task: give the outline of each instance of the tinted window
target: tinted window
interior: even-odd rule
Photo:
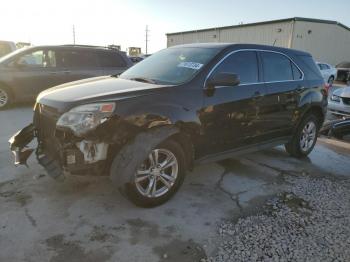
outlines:
[[[242,51],[233,54],[224,60],[216,69],[214,73],[223,72],[233,73],[238,74],[240,78],[240,82],[243,84],[252,83],[258,83],[258,66],[256,52],[250,51]]]
[[[298,80],[302,79],[302,73],[297,67],[294,63],[291,63],[293,74],[293,78],[294,80]]]
[[[324,68],[327,70],[330,69],[330,66],[326,64],[324,64]]]
[[[313,79],[323,79],[320,71],[317,67],[317,66],[314,60],[311,56],[303,55],[297,57],[299,62],[298,65],[300,66],[303,71],[305,75],[305,78],[310,80]]]
[[[98,58],[96,53],[94,52],[85,51],[65,50],[61,50],[63,51],[58,51],[56,58],[56,63],[62,67],[75,68],[94,68],[99,67]]]
[[[318,66],[321,71],[322,69],[322,64],[317,64],[317,66]]]
[[[263,65],[264,73],[264,78],[266,82],[275,81],[285,81],[292,80],[294,79],[292,69],[292,64],[290,60],[285,56],[280,54],[269,52],[261,52],[262,61]]]
[[[115,52],[100,52],[98,53],[100,64],[103,67],[124,67],[127,65],[122,57],[122,56]]]

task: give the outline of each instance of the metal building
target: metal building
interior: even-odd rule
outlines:
[[[184,32],[170,33],[167,34],[167,47],[181,44],[207,42],[223,42],[263,44],[303,50],[311,53],[317,61],[326,62],[335,65],[343,61],[350,61],[350,28],[336,21],[312,19],[295,17],[287,19],[277,20],[255,23],[206,29],[188,31]]]

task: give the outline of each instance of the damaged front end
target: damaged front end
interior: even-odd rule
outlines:
[[[30,124],[15,134],[9,139],[10,147],[10,148],[14,155],[14,164],[17,165],[26,165],[27,167],[27,161],[30,156],[34,150],[33,148],[28,148],[27,145],[32,141],[35,136],[35,128],[33,124]]]
[[[63,114],[54,108],[41,104],[37,104],[35,108],[33,123],[24,128],[15,134],[9,141],[11,150],[15,156],[15,165],[21,165],[22,164],[27,165],[27,160],[33,151],[35,150],[38,162],[42,165],[50,176],[56,179],[64,176],[65,173],[78,174],[103,174],[105,170],[110,145],[106,138],[98,135],[98,131],[103,128],[111,117],[114,109],[114,103],[103,103],[99,104],[93,104],[77,107]],[[27,146],[35,137],[37,140],[37,146],[36,150]]]

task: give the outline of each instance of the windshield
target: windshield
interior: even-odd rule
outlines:
[[[158,84],[163,84],[178,85],[187,82],[193,78],[221,49],[190,47],[180,47],[178,48],[171,48],[162,50],[135,65],[120,75],[120,78],[125,79],[130,79],[138,81],[146,81]]]

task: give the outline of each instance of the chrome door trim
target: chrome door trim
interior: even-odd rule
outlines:
[[[240,50],[236,50],[232,51],[223,57],[219,62],[215,64],[211,70],[210,70],[205,79],[203,88],[206,89],[206,83],[208,79],[215,69],[226,59],[233,54],[240,52],[246,51],[261,52],[265,52],[276,53],[284,56],[288,58],[298,69],[301,73],[302,74],[302,78],[301,79],[293,80],[271,81],[264,82],[248,83],[241,84],[238,86],[251,85],[262,84],[279,83],[288,82],[303,81],[305,76],[304,72],[300,69],[300,67],[296,64],[292,58],[285,54],[281,52],[269,50],[257,49],[238,49]],[[219,86],[215,88],[219,88],[224,86]]]

